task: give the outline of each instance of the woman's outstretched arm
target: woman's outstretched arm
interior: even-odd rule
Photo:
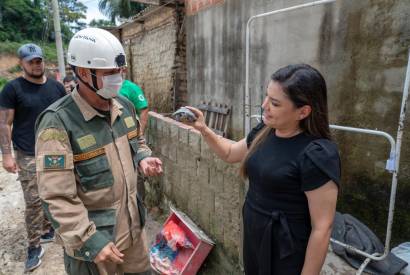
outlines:
[[[243,139],[237,142],[224,138],[214,133],[205,123],[204,117],[201,111],[193,107],[185,106],[190,110],[197,116],[197,120],[193,123],[185,123],[191,126],[200,132],[205,141],[211,149],[218,156],[223,160],[229,163],[241,162],[245,156],[247,151],[247,147],[245,139]]]

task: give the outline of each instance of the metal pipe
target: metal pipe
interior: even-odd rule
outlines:
[[[379,261],[383,259],[388,255],[384,253],[379,256],[380,255],[379,253],[375,254],[370,254],[362,251],[355,247],[341,242],[332,238],[331,237],[330,241],[345,248],[350,251],[363,256],[370,259],[374,260]]]
[[[392,184],[391,188],[389,205],[385,244],[384,252],[381,256],[370,255],[357,249],[354,247],[345,244],[333,239],[331,239],[332,242],[342,246],[354,252],[367,257],[366,261],[370,261],[369,259],[378,261],[382,260],[387,257],[390,250],[390,246],[392,227],[393,223],[395,202],[397,190],[397,184],[399,167],[401,147],[403,133],[404,123],[406,113],[408,98],[410,82],[410,48],[409,50],[408,57],[408,61],[403,92],[400,116],[398,129],[394,152],[393,157],[394,165],[394,169],[392,177]],[[350,128],[341,126],[331,125],[331,128],[335,129]],[[361,274],[365,267],[364,262],[362,267],[357,274]],[[384,136],[390,141],[391,136],[386,133]],[[372,130],[368,130],[368,134],[372,132]],[[377,131],[379,134],[384,132]]]
[[[392,151],[396,151],[395,150],[396,143],[393,137],[389,134],[383,131],[373,130],[361,128],[357,128],[344,126],[334,125],[329,125],[330,128],[340,130],[347,131],[351,132],[368,134],[380,136],[384,137],[389,141],[391,148]]]
[[[363,133],[381,136],[386,138],[390,143],[391,148],[390,157],[387,167],[393,174],[389,205],[387,228],[384,253],[382,255],[378,254],[371,255],[356,248],[333,239],[331,239],[332,242],[342,246],[358,254],[367,257],[356,274],[361,274],[369,262],[373,260],[379,261],[384,259],[388,255],[390,248],[391,234],[392,228],[397,187],[397,179],[399,166],[401,145],[405,118],[405,113],[407,105],[410,81],[410,48],[409,50],[408,63],[407,67],[401,107],[396,143],[392,136],[385,132],[366,129],[355,128],[335,125],[329,125],[333,129],[341,130],[359,133]],[[250,130],[250,120],[257,117],[251,116],[250,103],[249,78],[250,26],[254,19],[307,7],[334,2],[337,0],[323,0],[272,11],[256,15],[249,18],[246,27],[246,49],[245,72],[244,114],[244,130],[246,135]]]
[[[410,79],[410,48],[409,50],[408,57],[408,61],[404,86],[403,91],[402,101],[398,129],[396,140],[395,159],[395,173],[393,173],[393,178],[391,190],[388,221],[387,230],[385,249],[388,252],[390,249],[390,244],[392,227],[396,195],[397,187],[397,183],[399,167],[401,148],[403,132],[405,118],[408,100]]]
[[[396,143],[393,137],[389,134],[383,131],[373,130],[361,128],[357,128],[344,126],[334,125],[330,125],[328,126],[332,129],[347,131],[357,133],[361,133],[379,136],[386,138],[389,141],[390,145],[390,157],[387,161],[386,168],[389,172],[393,173],[397,170],[396,168],[397,166],[395,162],[396,162],[396,153],[395,155],[396,147]],[[262,115],[251,115],[250,118],[252,119],[256,119],[258,123],[260,123],[262,118]],[[389,164],[393,163],[393,165]]]
[[[357,272],[356,271],[356,275],[358,275],[362,274],[362,273],[366,267],[370,262],[371,260],[370,258],[366,258],[365,260],[359,268]]]
[[[330,125],[328,126],[332,129],[347,131],[351,132],[369,134],[383,137],[385,138],[389,141],[390,145],[390,156],[388,160],[387,159],[386,169],[390,171],[389,172],[393,173],[396,169],[395,161],[396,157],[395,156],[396,144],[394,138],[389,134],[385,132],[381,131],[367,129],[350,127],[344,126],[334,125]]]
[[[246,135],[250,130],[250,123],[251,117],[250,106],[249,83],[249,62],[250,40],[250,26],[253,20],[259,18],[286,12],[292,11],[298,9],[305,8],[328,3],[334,2],[337,0],[319,0],[321,1],[316,1],[309,3],[303,4],[281,9],[276,10],[252,16],[247,22],[246,29],[246,49],[245,72],[245,83],[244,106],[244,130]]]

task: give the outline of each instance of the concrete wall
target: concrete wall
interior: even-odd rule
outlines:
[[[251,29],[251,81],[250,86],[252,114],[260,113],[260,104],[270,76],[278,68],[291,63],[308,63],[318,68],[324,75],[328,85],[330,120],[332,124],[383,130],[396,136],[407,58],[407,49],[410,44],[410,4],[408,0],[340,0],[335,3],[310,8],[255,21]],[[188,100],[193,106],[203,100],[232,104],[231,135],[235,140],[243,137],[243,97],[245,73],[245,25],[250,16],[264,12],[309,2],[305,0],[260,0],[256,1],[240,0],[226,0],[221,4],[209,7],[188,17],[186,22],[187,34]],[[343,167],[343,181],[339,203],[339,211],[352,213],[371,227],[383,241],[385,233],[391,177],[383,168],[388,157],[388,146],[384,139],[355,134],[335,132],[335,139],[340,149]],[[405,126],[393,238],[395,244],[408,240],[410,235],[410,199],[410,128],[409,117]]]
[[[146,183],[146,193],[145,202],[150,207],[160,207],[167,212],[171,204],[187,214],[216,244],[214,248],[202,267],[199,274],[208,275],[244,274],[241,268],[242,250],[242,207],[247,186],[245,182],[238,176],[239,165],[233,165],[224,163],[214,154],[210,150],[197,131],[173,120],[156,113],[150,112],[150,118],[146,134],[148,143],[153,150],[154,155],[160,157],[163,163],[164,172],[161,177],[151,177]],[[354,274],[355,270],[329,250],[321,275],[331,274],[348,275]]]
[[[242,229],[241,216],[242,205],[244,200],[245,184],[238,175],[238,166],[226,164],[220,160],[212,153],[202,139],[198,132],[173,120],[151,112],[146,136],[147,140],[155,155],[162,159],[164,172],[162,177],[150,178],[147,187],[146,200],[148,206],[156,206],[162,204],[164,209],[168,209],[168,205],[172,204],[184,212],[210,236],[216,243],[216,247],[211,254],[202,270],[206,274],[240,274],[239,261],[242,249],[241,244]]]

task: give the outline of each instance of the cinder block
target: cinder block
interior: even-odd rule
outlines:
[[[205,141],[203,137],[201,135],[200,141],[201,155],[200,153],[201,158],[206,160],[213,161],[213,159],[215,156],[213,152],[211,150],[208,145]]]
[[[215,195],[213,191],[210,187],[211,186],[203,184],[200,180],[195,183],[199,184],[201,189],[200,194],[201,195],[199,203],[199,217],[204,230],[207,232],[211,232],[212,229],[211,224],[212,224],[211,219],[211,215],[213,215],[215,211],[214,209],[215,205],[215,198],[214,200]]]
[[[192,152],[198,155],[200,155],[201,151],[201,139],[200,134],[196,131],[190,130],[189,133],[189,145],[192,150]]]
[[[173,144],[172,142],[168,148],[168,155],[169,159],[175,162],[177,162],[177,156],[178,152],[176,144]]]
[[[178,152],[177,150],[177,159],[178,167],[180,167],[181,171],[190,170],[195,174],[196,168],[196,164],[195,159],[192,154],[187,145],[181,143],[177,145]]]
[[[179,127],[178,132],[179,130],[178,138],[179,142],[186,144],[188,144],[188,139],[189,141],[188,135],[189,137],[189,132],[190,128],[186,127]]]
[[[162,118],[162,136],[168,139],[169,139],[170,133],[170,124],[165,117],[163,120]]]
[[[166,196],[171,198],[173,195],[172,191],[174,183],[173,181],[175,172],[176,170],[174,165],[170,163],[166,163],[168,164],[163,166],[164,171],[163,176],[164,180],[163,181],[164,185],[164,189],[163,189]]]
[[[148,128],[149,130],[153,130],[156,129],[156,120],[157,120],[155,116],[152,115],[152,112],[149,113]]]
[[[213,197],[212,195],[212,191],[209,184],[209,168],[207,162],[203,160],[199,160],[201,161],[197,161],[198,165],[197,170],[197,179],[194,184],[198,185],[200,190],[199,195],[199,219],[203,228],[208,231],[210,230],[210,214],[214,207]]]
[[[159,119],[158,118],[156,124],[157,134],[158,136],[162,136],[162,129],[164,124],[163,120]]]
[[[215,237],[217,241],[222,243],[224,239],[224,229],[225,225],[224,216],[224,198],[221,193],[219,193],[215,192],[214,199],[214,207],[215,211],[214,212],[212,216],[211,214],[211,234]]]
[[[201,185],[209,185],[209,167],[207,162],[206,161],[206,160],[199,159],[197,162],[197,174],[199,181],[200,179]]]
[[[161,138],[161,142],[158,147],[159,147],[162,157],[166,157],[166,158],[168,157],[168,153],[170,144],[167,142],[167,138],[164,136]]]
[[[240,255],[239,252],[240,244],[239,246],[240,238],[239,232],[234,232],[238,235],[234,236],[230,235],[232,234],[226,235],[227,231],[224,231],[224,237],[223,246],[228,256],[233,259],[238,259]]]
[[[214,164],[218,170],[226,172],[226,171],[230,169],[230,166],[233,164],[229,164],[224,161],[218,157],[216,157],[212,160],[214,160]]]
[[[153,132],[149,132],[148,135],[149,144],[152,150],[155,150],[157,145],[157,137],[156,132],[152,131]]]
[[[233,257],[239,257],[238,251],[240,246],[241,220],[241,211],[243,203],[240,201],[240,197],[239,190],[241,182],[235,177],[227,175],[224,175],[223,183],[224,185],[224,191],[223,196],[225,200],[224,201],[223,216],[225,224],[224,225],[224,239],[223,243],[228,253]]]
[[[194,220],[199,221],[199,207],[198,203],[200,199],[200,186],[197,182],[198,178],[193,175],[194,174],[189,173],[188,172],[186,181],[190,183],[189,189],[188,206],[188,211],[191,213]],[[181,178],[183,182],[184,180],[184,176],[182,174]]]
[[[170,123],[169,128],[170,126],[170,136],[171,142],[176,144],[178,141],[178,132],[179,132],[178,128],[179,128],[177,124],[176,124],[174,120],[173,119]]]

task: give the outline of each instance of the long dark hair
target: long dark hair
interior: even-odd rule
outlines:
[[[294,64],[282,68],[275,72],[271,77],[271,81],[278,83],[286,94],[297,108],[307,105],[311,107],[311,113],[305,119],[301,120],[299,126],[308,135],[318,138],[331,139],[328,117],[327,96],[327,89],[325,80],[318,70],[306,64]],[[246,164],[249,157],[266,138],[269,134],[271,130],[270,126],[265,126],[257,135],[253,141],[249,149],[247,154],[242,162],[240,170],[241,175],[245,178],[247,177]]]

